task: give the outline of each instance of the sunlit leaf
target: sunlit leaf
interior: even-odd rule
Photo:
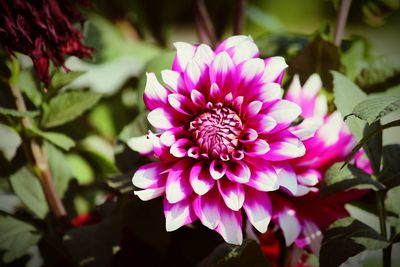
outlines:
[[[10,176],[10,182],[13,189],[16,194],[21,200],[26,207],[30,210],[39,218],[43,219],[46,215],[48,211],[48,208],[45,196],[43,192],[42,188],[38,179],[28,167],[23,167],[15,173]]]
[[[5,158],[9,161],[14,157],[16,152],[18,148],[21,144],[21,139],[17,132],[12,128],[6,125],[0,123],[0,150]]]
[[[333,82],[334,86],[333,90],[335,99],[334,102],[336,106],[342,115],[343,116],[352,113],[355,106],[366,98],[366,94],[356,85],[350,80],[346,77],[338,72],[333,71]],[[349,127],[354,136],[359,140],[363,137],[363,133],[365,122],[353,117],[346,118],[346,123]]]
[[[336,163],[326,171],[321,187],[321,194],[330,194],[344,191],[352,189],[367,189],[380,190],[385,188],[384,185],[375,180],[371,178],[371,176],[362,170],[352,165],[347,165],[341,169],[342,163]]]
[[[30,247],[36,244],[40,240],[41,236],[33,226],[20,220],[14,218],[9,216],[0,215],[0,250],[5,251],[2,258],[5,263],[13,262],[12,261],[19,258],[27,253]]]
[[[79,116],[84,112],[92,107],[100,100],[101,96],[102,95],[94,92],[84,91],[69,91],[60,94],[50,100],[49,104],[44,107],[44,114],[41,122],[43,126],[47,128],[58,126],[73,120]]]
[[[62,133],[56,132],[43,131],[34,127],[32,127],[28,129],[32,135],[39,136],[43,138],[66,151],[75,146],[75,142],[69,137],[66,135]]]

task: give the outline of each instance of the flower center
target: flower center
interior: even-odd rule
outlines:
[[[190,123],[189,130],[195,143],[199,146],[202,154],[206,154],[211,157],[219,157],[229,159],[229,155],[237,148],[240,134],[242,130],[242,123],[240,118],[235,111],[227,107],[223,107],[222,104],[212,105],[210,102],[207,110],[193,119]]]

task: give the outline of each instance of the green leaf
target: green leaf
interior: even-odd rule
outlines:
[[[369,64],[367,68],[363,69],[361,73],[357,78],[356,83],[367,92],[377,92],[394,86],[400,83],[400,62],[398,57],[381,57],[373,62],[372,64]]]
[[[51,78],[51,85],[50,83],[51,90],[60,90],[82,75],[83,73],[84,72],[70,71],[67,72],[63,69],[57,69]]]
[[[387,145],[383,147],[383,166],[379,180],[389,188],[391,188],[400,185],[400,145],[398,144],[391,145]]]
[[[147,134],[148,130],[152,129],[151,128],[151,125],[149,123],[147,119],[147,112],[142,112],[144,113],[139,114],[132,122],[125,126],[119,135],[119,139],[127,143],[129,139],[133,137],[137,137],[142,136]]]
[[[359,88],[353,82],[343,75],[338,72],[332,71],[333,77],[333,88],[335,100],[334,101],[335,104],[340,113],[344,116],[351,113],[356,105],[365,99],[366,99],[366,94]],[[353,117],[351,117],[346,119],[346,123],[357,140],[362,139],[365,122]]]
[[[10,182],[13,189],[16,194],[28,209],[32,211],[39,219],[44,219],[48,211],[47,203],[39,181],[38,179],[28,167],[23,167],[17,171],[17,172],[10,176]]]
[[[225,243],[220,244],[219,246],[215,248],[213,252],[202,261],[198,266],[199,267],[213,266],[217,267],[240,266],[248,266],[261,267],[272,266],[267,260],[265,256],[261,250],[259,245],[253,240],[245,239],[241,246],[232,245]]]
[[[21,144],[21,139],[17,132],[12,128],[6,125],[0,123],[0,150],[5,158],[10,162],[15,155],[18,148]]]
[[[374,250],[383,248],[388,246],[390,244],[373,229],[367,225],[359,221],[349,217],[334,222],[324,234],[320,252],[320,266],[332,267],[336,267],[347,260],[348,258],[358,254],[366,249]]]
[[[377,97],[369,98],[358,104],[354,108],[352,114],[361,119],[366,121],[370,124],[378,120],[384,116],[390,113],[399,109],[400,107],[400,97],[388,96]]]
[[[115,164],[114,152],[113,148],[106,140],[101,138],[97,136],[89,136],[82,141],[79,146],[81,150],[98,168],[97,168],[102,175],[113,175],[118,173],[118,170]]]
[[[342,52],[341,61],[345,68],[347,78],[348,76],[352,80],[356,79],[360,73],[362,69],[368,66],[369,48],[367,43],[364,39],[358,38],[351,41],[350,42],[349,46],[346,50]]]
[[[72,171],[68,161],[63,153],[51,144],[46,142],[44,145],[44,148],[46,152],[49,167],[56,190],[59,196],[62,198],[68,187],[70,181],[73,177]]]
[[[40,113],[37,111],[30,111],[22,112],[17,110],[1,107],[0,108],[0,114],[10,116],[19,118],[26,117],[31,117],[31,118],[35,117]]]
[[[40,240],[41,236],[32,225],[26,223],[22,221],[16,219],[10,216],[6,216],[0,215],[0,249],[5,251],[2,259],[5,263],[9,263],[19,258],[27,253],[29,248],[34,245]]]
[[[388,189],[385,200],[385,210],[393,214],[393,216],[387,216],[387,219],[396,230],[396,233],[400,233],[400,206],[398,202],[399,202],[400,196],[400,186],[396,186],[398,187],[391,188],[389,191]]]
[[[344,166],[352,159],[357,152],[359,150],[375,135],[380,133],[384,130],[392,127],[396,127],[400,126],[400,120],[396,120],[386,124],[379,126],[381,127],[376,128],[371,131],[367,132],[367,133],[358,143],[352,150],[348,156],[344,164],[342,165]]]
[[[75,146],[75,143],[71,138],[64,134],[56,132],[49,132],[41,131],[41,130],[34,127],[32,127],[28,129],[33,135],[42,137],[55,145],[56,145],[64,150],[68,151],[71,148]]]
[[[26,70],[22,69],[18,78],[19,78],[17,86],[28,98],[36,107],[40,106],[42,102],[42,94],[39,88],[38,89],[38,84],[35,80],[34,75],[30,69],[29,70],[25,69]]]
[[[86,185],[92,183],[94,180],[94,173],[92,168],[88,162],[82,157],[78,154],[74,153],[67,155],[67,159],[71,168],[73,175],[78,181],[79,185]]]
[[[376,177],[379,177],[382,157],[382,149],[383,143],[382,132],[378,130],[381,126],[380,122],[379,120],[369,125],[368,123],[365,127],[364,132],[364,136],[368,136],[371,132],[379,131],[377,133],[372,136],[371,137],[366,143],[364,147],[365,152],[370,162],[373,172]]]
[[[352,189],[371,189],[376,191],[381,190],[385,188],[385,186],[371,178],[371,176],[362,170],[352,165],[346,165],[342,170],[341,167],[342,163],[336,163],[326,171],[321,187],[321,194],[330,194],[344,191]]]
[[[100,99],[102,95],[100,94],[88,91],[69,91],[60,94],[55,97],[51,99],[48,105],[44,106],[44,114],[41,122],[44,127],[48,128],[58,126],[66,123],[73,120],[78,117],[84,112],[94,106]]]

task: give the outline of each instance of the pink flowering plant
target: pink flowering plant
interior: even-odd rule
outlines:
[[[399,266],[400,214],[398,207],[400,196],[399,89],[398,44],[398,4],[381,0],[360,2],[346,0],[325,2],[323,6],[316,0],[304,4],[255,0],[216,1],[202,0],[153,1],[47,0],[2,0],[0,7],[0,266],[101,266],[328,266],[385,266]],[[370,26],[383,28],[378,37]]]

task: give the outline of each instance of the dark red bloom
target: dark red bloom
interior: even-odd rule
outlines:
[[[30,1],[18,0],[2,0],[0,3],[0,44],[11,54],[18,52],[28,55],[33,61],[39,79],[48,85],[50,80],[48,70],[50,60],[56,66],[64,66],[65,59],[64,55],[73,55],[79,57],[84,57],[91,58],[91,53],[94,49],[84,46],[81,42],[84,36],[72,24],[76,22],[83,23],[83,18],[76,8],[78,1],[82,4],[87,5],[87,2],[83,0],[68,0],[63,1],[53,0],[34,0]]]

